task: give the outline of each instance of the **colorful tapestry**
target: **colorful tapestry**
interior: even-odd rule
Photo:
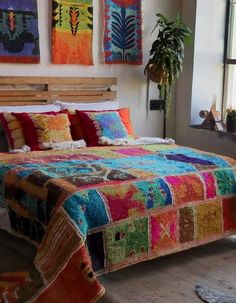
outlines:
[[[93,22],[93,0],[53,0],[53,12],[52,35],[52,61],[56,64],[76,64],[91,65],[93,64],[92,51]]]
[[[0,3],[0,62],[8,63],[39,63],[40,59],[39,42],[38,22],[37,9],[37,0],[1,0]]]
[[[45,287],[31,302],[38,303],[87,303],[94,302],[103,295],[104,289],[97,279],[96,274],[112,271],[139,262],[211,242],[236,232],[236,160],[188,148],[171,145],[141,145],[133,146],[90,147],[78,150],[33,152],[26,154],[1,154],[0,163],[0,180],[3,185],[5,203],[8,203],[11,226],[15,234],[21,235],[40,245],[34,262],[44,279]]]
[[[142,64],[143,55],[142,54],[142,15],[141,4],[142,0],[104,0],[104,14],[105,18],[104,41],[104,49],[105,63],[112,64]]]

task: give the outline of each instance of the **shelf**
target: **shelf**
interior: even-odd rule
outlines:
[[[200,125],[190,125],[191,128],[210,131],[216,132],[222,134],[230,135],[232,136],[236,136],[236,132],[232,133],[233,132],[228,132],[226,129],[222,130],[211,129],[205,128]]]

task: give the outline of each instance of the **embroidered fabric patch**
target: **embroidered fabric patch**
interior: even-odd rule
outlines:
[[[194,214],[193,207],[191,206],[187,207],[181,208],[179,210],[179,242],[182,243],[189,242],[194,240]]]
[[[197,175],[190,175],[190,174],[186,176],[174,176],[166,177],[167,182],[171,185],[172,190],[174,193],[175,201],[174,199],[175,204],[181,204],[193,201],[199,201],[204,199],[204,189],[203,184],[200,179]]]
[[[201,174],[203,178],[205,185],[206,191],[206,195],[208,199],[215,198],[217,194],[216,190],[216,186],[214,177],[212,173],[206,172]]]
[[[214,175],[216,178],[218,190],[218,194],[223,196],[224,195],[231,194],[235,194],[236,192],[236,183],[234,171],[230,169],[231,170],[220,170],[214,171]]]
[[[221,233],[222,233],[223,226],[222,207],[222,203],[220,199],[217,199],[216,201],[203,203],[195,206],[196,234],[196,239],[200,240],[210,236],[217,235]]]
[[[148,227],[148,218],[142,218],[138,219],[135,219],[129,222],[120,222],[118,225],[107,228],[105,235],[106,239],[107,257],[108,266],[117,265],[126,261],[127,261],[128,263],[129,259],[136,258],[148,253],[149,244]]]
[[[79,229],[85,238],[88,230],[99,226],[102,226],[109,223],[110,221],[107,211],[102,198],[97,191],[93,189],[94,190],[90,190],[76,193],[65,201],[63,205],[64,210],[65,210]]]
[[[113,221],[117,221],[140,214],[144,213],[145,209],[145,204],[144,206],[143,200],[138,197],[135,197],[135,193],[138,193],[138,189],[132,184],[117,184],[114,191],[114,185],[104,187],[98,190],[105,199],[110,211],[111,215]]]
[[[173,248],[177,243],[178,238],[177,235],[177,213],[176,209],[171,211],[167,211],[155,216],[151,216],[151,244],[152,250],[155,250],[155,252],[159,252],[158,251],[162,252],[165,250]]]

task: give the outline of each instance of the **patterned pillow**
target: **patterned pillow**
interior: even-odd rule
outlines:
[[[42,150],[43,148],[42,144],[46,142],[58,142],[68,141],[72,140],[70,132],[70,123],[68,118],[67,111],[60,112],[50,112],[41,114],[25,113],[13,113],[21,123],[26,143],[30,147],[32,151]],[[52,119],[57,117],[58,116],[60,117],[57,119]]]
[[[91,111],[91,112],[76,111],[82,123],[83,130],[85,134],[85,138],[88,146],[99,146],[99,138],[103,136],[110,138],[110,139],[125,138],[129,137],[128,133],[124,124],[122,121],[118,111],[111,111],[95,112]]]
[[[52,115],[36,114],[30,114],[35,127],[37,132],[37,137],[40,148],[44,149],[43,148],[43,143],[58,143],[66,141],[72,141],[72,139],[70,131],[70,123],[67,114]]]
[[[11,113],[0,113],[0,120],[2,124],[4,131],[6,137],[9,145],[10,150],[22,148],[21,147],[26,144],[22,127],[20,121],[18,121],[16,117]]]

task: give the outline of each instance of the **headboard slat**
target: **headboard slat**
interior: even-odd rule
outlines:
[[[0,77],[0,105],[23,105],[27,104],[29,105],[50,103],[56,100],[74,102],[90,102],[94,101],[96,102],[116,99],[116,91],[110,89],[111,86],[117,84],[117,78],[92,77],[88,78],[72,77]]]

